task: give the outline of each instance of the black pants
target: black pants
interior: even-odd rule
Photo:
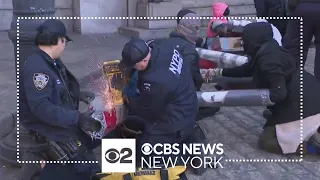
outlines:
[[[307,59],[308,50],[313,36],[315,37],[316,54],[314,64],[315,65],[314,69],[314,73],[318,81],[320,82],[320,10],[319,12],[320,6],[320,2],[300,2],[294,12],[292,12],[292,16],[297,16],[303,18],[303,52],[304,64]],[[289,20],[287,27],[287,32],[283,39],[283,47],[287,48],[291,52],[295,57],[299,64],[300,62],[300,20]]]
[[[259,137],[258,144],[259,148],[260,148],[265,151],[272,153],[279,154],[283,154],[282,150],[278,142],[276,132],[276,127],[274,126],[268,126],[270,127],[265,127],[265,128]],[[296,152],[297,156],[301,154],[300,148],[298,148]],[[303,148],[303,153],[306,154],[307,154],[307,149],[305,148]],[[307,142],[304,142],[303,147],[307,147]]]
[[[58,180],[56,179],[63,180],[89,180],[91,176],[101,172],[101,170],[99,164],[93,163],[86,163],[88,164],[82,163],[77,163],[72,164],[68,164],[64,165],[60,164],[46,164],[43,170],[41,171],[39,180]],[[101,144],[101,140],[93,140],[87,135],[81,132],[80,136],[79,134],[80,140],[86,150],[85,152],[81,153],[77,156],[70,160],[71,161],[96,161],[96,159],[95,155],[92,151]]]
[[[276,130],[275,126],[271,126],[273,127],[265,127],[265,128],[259,137],[258,146],[263,150],[271,153],[282,154],[282,150],[278,142],[276,134]]]

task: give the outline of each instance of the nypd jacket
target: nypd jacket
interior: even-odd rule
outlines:
[[[180,52],[184,58],[184,62],[190,64],[190,68],[194,84],[195,84],[197,90],[200,90],[201,87],[204,82],[204,81],[200,72],[200,69],[199,56],[196,50],[195,51],[196,45],[187,40],[183,35],[175,31],[171,33],[169,38],[173,40],[176,45],[180,48]],[[148,45],[152,48],[153,48],[154,44],[160,43],[163,39],[164,40],[168,38],[162,38],[154,40]]]
[[[20,120],[24,127],[46,137],[51,140],[58,141],[62,141],[71,138],[76,138],[77,134],[77,123],[79,116],[78,108],[79,104],[79,84],[75,78],[66,68],[60,60],[53,60],[43,51],[39,50],[37,53],[28,57],[23,68],[23,73],[20,86]]]
[[[189,63],[186,63],[179,51],[179,47],[176,46],[177,40],[172,38],[169,38],[153,45],[151,56],[147,69],[139,72],[139,77],[138,88],[141,96],[129,98],[129,105],[132,112],[145,119],[146,121],[145,131],[153,134],[174,133],[195,122],[198,109],[197,99],[195,86],[193,82],[192,74],[190,72],[191,67]]]

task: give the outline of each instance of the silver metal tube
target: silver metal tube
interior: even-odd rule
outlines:
[[[258,21],[256,20],[249,20],[251,21],[247,20],[238,20],[230,19],[229,21],[228,19],[228,24],[230,24],[236,26],[245,26],[249,24]]]
[[[256,90],[232,90],[228,91],[206,92],[202,92],[198,91],[197,93],[198,101],[200,107],[211,107],[232,106],[264,106],[273,105],[273,104],[270,100],[269,90],[263,89],[258,89]]]
[[[248,57],[234,54],[217,51],[209,50],[200,48],[196,48],[197,51],[199,55],[199,57],[210,61],[215,62],[223,67],[233,67],[240,66],[245,63],[248,62]]]
[[[260,90],[232,90],[228,91],[208,92],[203,92],[197,91],[198,102],[200,107],[210,107],[233,106],[264,106],[273,105],[270,101],[269,94],[269,90],[262,89]],[[124,105],[120,105],[115,107],[114,111],[113,118],[109,119],[106,115],[106,111],[105,104],[102,97],[98,95],[95,99],[91,102],[90,107],[96,111],[92,115],[93,118],[101,124],[101,129],[95,132],[84,132],[89,135],[94,139],[101,139],[109,133],[116,128],[116,126],[120,124],[126,120],[127,115],[128,111]]]

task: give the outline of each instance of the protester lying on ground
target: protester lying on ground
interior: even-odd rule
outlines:
[[[272,116],[268,118],[263,131],[259,138],[259,147],[268,152],[287,154],[296,152],[300,154],[300,148],[298,148],[300,141],[300,130],[301,126],[300,115],[300,72],[296,62],[292,56],[273,39],[273,33],[270,24],[263,22],[249,24],[245,27],[242,36],[243,40],[244,50],[252,59],[250,62],[246,63],[239,67],[222,69],[216,68],[208,71],[208,77],[216,76],[235,77],[252,77],[256,88],[265,89],[270,89],[270,100],[274,105],[267,108],[272,112]],[[320,102],[320,96],[317,95],[320,90],[320,85],[310,73],[303,71],[303,83],[304,87],[303,94],[303,138],[307,152],[312,153],[312,147],[319,153],[320,144],[319,139],[320,115],[320,106],[314,106]]]
[[[240,34],[242,34],[243,30],[245,26],[251,23],[262,22],[268,22],[264,19],[257,19],[249,21],[250,20],[237,20],[229,19],[227,24],[220,21],[219,20],[215,21],[215,25],[219,28],[217,28],[220,32],[217,33],[222,34],[226,34],[229,32],[236,32]],[[273,33],[273,38],[277,41],[280,46],[282,46],[282,38],[281,34],[277,28],[270,23]],[[264,116],[270,116],[270,112],[271,113],[269,110],[265,110],[264,112]],[[222,89],[223,86],[217,85],[215,86],[219,89]],[[199,41],[201,41],[202,40],[198,40],[198,44],[207,44]],[[221,31],[225,31],[226,32],[221,32]]]

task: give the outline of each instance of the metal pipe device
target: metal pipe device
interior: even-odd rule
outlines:
[[[232,106],[266,106],[273,105],[273,104],[270,100],[270,95],[269,90],[265,89],[258,89],[254,90],[232,90],[228,91],[206,92],[202,92],[198,91],[197,93],[198,101],[200,107],[211,107]]]
[[[224,52],[209,50],[201,48],[196,48],[200,58],[208,60],[214,62],[223,66],[224,67],[233,67],[240,66],[245,63],[248,62],[248,57]]]
[[[111,90],[100,92],[96,97],[91,103],[89,108],[92,108],[96,110],[92,117],[97,121],[101,123],[101,129],[95,132],[85,132],[90,136],[95,139],[100,139],[104,137],[113,130],[120,124],[126,120],[128,111],[124,104],[122,97],[118,95],[122,93],[122,87],[128,82],[124,79],[127,77],[122,76],[120,71],[118,65],[120,61],[116,60],[104,63],[104,70],[108,87],[104,87]],[[259,89],[255,90],[232,90],[228,91],[208,92],[197,91],[198,102],[200,107],[210,107],[233,106],[265,106],[272,105],[269,94],[269,90],[263,89]],[[108,92],[112,96],[116,98],[106,98],[104,92]],[[113,105],[110,110],[110,102],[111,100]]]
[[[204,92],[198,91],[197,94],[198,99],[199,107],[210,107],[233,106],[268,106],[274,104],[270,101],[269,90],[263,89],[258,90],[234,90],[228,91],[208,92]],[[94,132],[90,132],[88,135],[95,139],[101,139],[113,130],[120,124],[124,122],[127,116],[128,110],[123,104],[117,105],[115,109],[111,112],[105,109],[104,103],[106,103],[101,96],[97,96],[93,102],[91,103],[91,107],[97,111],[91,116],[96,120],[101,123],[101,130]]]

